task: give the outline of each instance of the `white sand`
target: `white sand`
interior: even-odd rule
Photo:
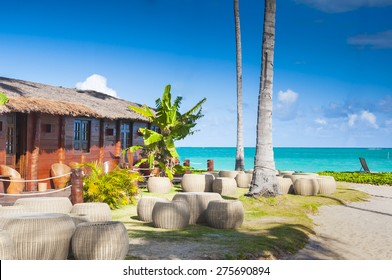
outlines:
[[[306,260],[314,259],[319,260],[341,260],[345,259],[352,260],[392,260],[392,186],[379,186],[346,184],[351,188],[366,192],[371,195],[369,201],[353,203],[346,206],[323,206],[317,215],[311,217],[314,221],[316,225],[315,229],[316,235],[311,237],[309,242],[304,249],[289,259]]]

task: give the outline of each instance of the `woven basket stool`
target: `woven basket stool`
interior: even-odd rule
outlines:
[[[15,201],[14,205],[22,205],[29,209],[33,212],[46,213],[56,213],[69,214],[72,208],[72,204],[68,197],[35,197],[33,198],[20,198]]]
[[[15,248],[14,243],[12,239],[10,234],[5,230],[0,229],[0,260],[14,260],[15,258]]]
[[[169,202],[156,202],[156,203],[153,209],[152,216],[154,226],[158,228],[172,229],[176,229],[185,228],[189,223],[190,217],[190,213],[189,204],[185,201],[171,201]]]
[[[89,222],[81,223],[77,226],[71,242],[72,246],[72,251],[75,259],[82,260],[123,260],[127,254],[129,249],[129,237],[124,224],[118,221],[106,221],[104,222]]]
[[[188,193],[178,193],[173,197],[173,201],[185,201],[189,204],[190,214],[189,224],[206,223],[206,210],[209,202],[213,200],[222,200],[222,197],[218,193],[194,192],[190,192]]]
[[[291,174],[286,174],[282,176],[285,178],[290,178],[294,184],[297,179],[304,178],[308,179],[313,178],[319,177],[318,176],[318,174],[314,173],[295,173]]]
[[[218,193],[223,196],[227,195],[231,195],[236,193],[237,188],[237,184],[234,178],[224,177],[219,177],[214,180],[212,190],[213,188],[213,192]]]
[[[181,186],[184,192],[211,192],[212,190],[212,186],[214,179],[213,175],[211,174],[184,174],[181,181]]]
[[[14,205],[12,206],[8,206],[0,207],[0,216],[10,214],[24,214],[32,212],[31,210],[22,205]]]
[[[311,178],[298,178],[294,183],[294,193],[298,195],[309,196],[313,196],[318,194],[319,190],[319,185],[317,179]]]
[[[172,187],[172,184],[169,178],[167,177],[149,177],[147,181],[147,188],[149,192],[154,193],[159,193],[164,194],[169,193]]]
[[[161,202],[169,202],[169,199],[160,197],[143,197],[138,201],[137,208],[137,214],[139,218],[139,220],[146,222],[152,222],[152,214],[153,208],[156,202],[160,201]]]
[[[67,259],[70,241],[75,230],[75,225],[71,218],[67,214],[51,213],[31,213],[27,214],[16,214],[4,215],[0,220],[0,228],[8,231],[12,237],[15,247],[15,259],[22,260],[63,260]]]
[[[91,222],[106,221],[111,221],[112,219],[111,211],[109,205],[105,203],[97,202],[90,202],[88,203],[80,203],[73,205],[71,210],[70,213],[73,214],[82,214],[87,215],[89,219]]]
[[[331,194],[335,192],[336,190],[336,182],[333,176],[318,176],[317,179],[319,186],[319,194]]]
[[[242,188],[249,188],[249,186],[252,180],[253,174],[251,173],[238,173],[235,178],[237,185],[237,187]]]
[[[293,184],[292,180],[289,178],[285,178],[281,176],[277,176],[278,188],[279,193],[282,194],[292,194],[294,193]]]
[[[224,177],[233,178],[233,179],[240,173],[245,173],[242,171],[238,171],[226,170],[222,170],[218,172],[219,176],[220,177]]]
[[[207,221],[208,225],[215,228],[228,229],[239,228],[242,224],[244,220],[244,208],[241,202],[237,200],[215,200],[209,202],[207,210]]]

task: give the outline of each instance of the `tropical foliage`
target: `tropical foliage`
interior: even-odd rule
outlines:
[[[176,97],[172,103],[171,97],[171,86],[167,85],[164,90],[162,97],[156,100],[156,108],[153,112],[146,104],[141,107],[133,106],[129,106],[130,109],[148,118],[151,123],[152,127],[156,127],[159,129],[155,130],[146,128],[142,128],[138,131],[142,134],[144,141],[144,146],[134,146],[130,148],[131,153],[141,148],[143,159],[136,164],[139,165],[148,161],[150,169],[158,168],[172,180],[175,173],[180,173],[184,171],[184,167],[173,163],[173,160],[180,158],[175,147],[175,142],[195,133],[194,127],[196,126],[196,121],[202,117],[201,108],[202,104],[206,101],[206,98],[203,99],[185,113],[180,113],[179,109],[182,100],[181,96]]]
[[[2,105],[6,104],[9,100],[7,96],[2,92],[0,92],[0,105]]]
[[[85,202],[103,202],[108,204],[112,210],[119,207],[130,204],[135,204],[135,197],[138,193],[139,189],[137,183],[139,181],[143,181],[143,177],[137,172],[129,172],[129,170],[120,168],[116,168],[112,171],[105,173],[102,164],[95,161],[95,162],[86,163],[80,166],[90,171],[83,179],[84,184],[83,188],[84,198]]]
[[[348,182],[365,184],[380,185],[388,185],[392,186],[392,172],[375,173],[353,172],[338,172],[326,171],[324,172],[318,172],[318,174],[323,175],[333,176],[334,177],[336,181],[341,181]]]

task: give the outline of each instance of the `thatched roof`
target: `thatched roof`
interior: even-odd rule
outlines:
[[[0,77],[0,92],[3,92],[9,98],[9,102],[0,107],[0,113],[19,112],[24,113],[39,112],[56,115],[65,115],[83,117],[105,118],[110,119],[126,119],[148,121],[144,117],[128,109],[129,105],[140,105],[121,99],[110,96],[99,92],[82,90],[52,86],[33,82]]]

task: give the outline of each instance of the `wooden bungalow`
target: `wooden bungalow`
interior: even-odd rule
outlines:
[[[142,116],[128,109],[128,106],[134,103],[107,95],[99,92],[80,90],[73,88],[64,88],[60,86],[53,86],[32,82],[0,77],[0,89],[9,99],[8,103],[0,107],[0,165],[6,165],[18,171],[23,179],[32,180],[50,177],[50,169],[52,164],[57,163],[69,164],[73,162],[83,163],[93,161],[103,162],[121,156],[121,151],[129,146],[142,144],[143,138],[137,133],[139,128],[148,126],[148,120]],[[29,182],[24,189],[31,192],[37,190],[37,182]],[[49,186],[53,187],[52,183],[48,182]]]

